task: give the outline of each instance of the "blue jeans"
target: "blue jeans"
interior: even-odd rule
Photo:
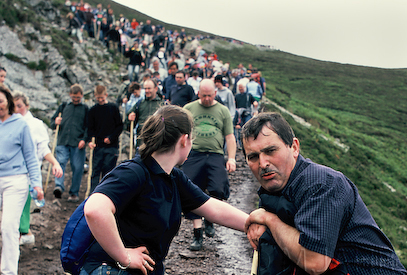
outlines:
[[[78,194],[82,178],[83,173],[86,154],[85,147],[82,150],[77,147],[58,145],[56,148],[56,158],[60,165],[63,170],[63,176],[60,178],[55,178],[55,186],[61,188],[63,193],[65,189],[64,184],[65,169],[69,159],[70,161],[72,173],[72,182],[69,194],[78,196]]]
[[[131,275],[125,270],[121,270],[115,267],[112,267],[108,265],[104,264],[103,264],[97,268],[90,273],[90,274],[88,273],[82,268],[79,274],[80,275]]]
[[[128,73],[130,81],[131,82],[138,82],[138,72],[139,74],[140,66],[138,65],[134,65],[128,64]],[[134,78],[133,76],[134,74]]]

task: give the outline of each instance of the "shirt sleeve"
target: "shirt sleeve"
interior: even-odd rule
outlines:
[[[49,137],[46,129],[42,121],[39,121],[37,129],[37,131],[36,131],[38,136],[42,138],[38,139],[37,148],[37,156],[39,161],[42,161],[47,154],[50,153],[51,153],[51,151],[48,145],[49,143]]]
[[[32,187],[42,187],[42,178],[40,168],[37,157],[35,151],[34,143],[32,139],[28,125],[24,125],[26,126],[23,126],[22,135],[22,151],[29,175],[30,181]]]
[[[185,214],[199,207],[204,204],[208,199],[209,201],[209,196],[206,194],[197,186],[185,175],[183,171],[179,169],[175,170],[177,179],[178,189],[180,194],[182,209]]]

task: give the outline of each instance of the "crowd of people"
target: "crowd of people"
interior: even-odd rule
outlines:
[[[266,93],[266,83],[260,72],[250,65],[246,68],[241,64],[234,68],[218,59],[216,53],[208,54],[198,46],[186,58],[183,53],[185,32],[168,32],[161,26],[152,26],[149,20],[144,24],[121,17],[116,22],[112,8],[103,9],[99,4],[95,10],[87,4],[65,2],[70,9],[70,28],[81,43],[83,29],[91,37],[102,40],[109,47],[111,42],[116,43],[119,51],[129,58],[128,74],[124,75],[115,102],[109,102],[106,85],[96,85],[94,89],[95,105],[91,108],[82,103],[84,92],[80,84],[73,84],[69,89],[70,102],[63,102],[51,118],[51,127],[59,131],[56,149],[56,158],[49,154],[48,137],[37,141],[32,129],[41,128],[29,112],[29,100],[24,94],[9,90],[4,84],[7,69],[0,67],[0,129],[2,161],[0,168],[0,186],[2,209],[2,239],[1,274],[17,274],[20,241],[24,235],[32,235],[27,228],[19,233],[20,218],[27,200],[30,185],[36,190],[39,199],[43,198],[40,165],[44,157],[52,164],[55,177],[54,198],[61,199],[65,189],[66,164],[70,161],[72,173],[68,202],[80,202],[79,191],[83,175],[87,143],[93,153],[91,183],[91,194],[84,207],[84,212],[95,241],[81,271],[82,275],[107,273],[119,271],[123,274],[164,274],[165,269],[163,263],[171,242],[179,228],[182,213],[193,223],[191,251],[202,250],[204,233],[210,238],[216,234],[213,222],[246,232],[251,245],[260,252],[258,274],[276,274],[287,270],[294,274],[406,274],[390,242],[376,224],[360,197],[354,184],[341,173],[314,163],[300,155],[299,142],[291,128],[280,114],[259,112],[262,98]],[[259,192],[261,209],[254,211],[249,215],[225,203],[230,194],[228,174],[236,170],[236,152],[242,148],[248,164],[261,186]],[[135,157],[116,166],[121,132],[134,129]],[[113,39],[112,30],[120,35]],[[119,108],[125,111],[124,120]]]

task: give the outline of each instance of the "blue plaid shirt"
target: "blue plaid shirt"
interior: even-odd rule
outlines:
[[[310,250],[336,259],[345,264],[350,274],[407,274],[405,269],[399,260],[389,240],[377,225],[361,198],[355,185],[341,173],[325,166],[319,165],[299,155],[296,165],[290,176],[289,181],[281,193],[298,209],[294,219],[295,226],[300,232],[299,244]]]

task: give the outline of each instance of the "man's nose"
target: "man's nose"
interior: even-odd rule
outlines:
[[[263,154],[265,153],[260,153],[259,158],[259,164],[261,168],[265,168],[269,166],[270,163],[269,162],[267,155]]]

